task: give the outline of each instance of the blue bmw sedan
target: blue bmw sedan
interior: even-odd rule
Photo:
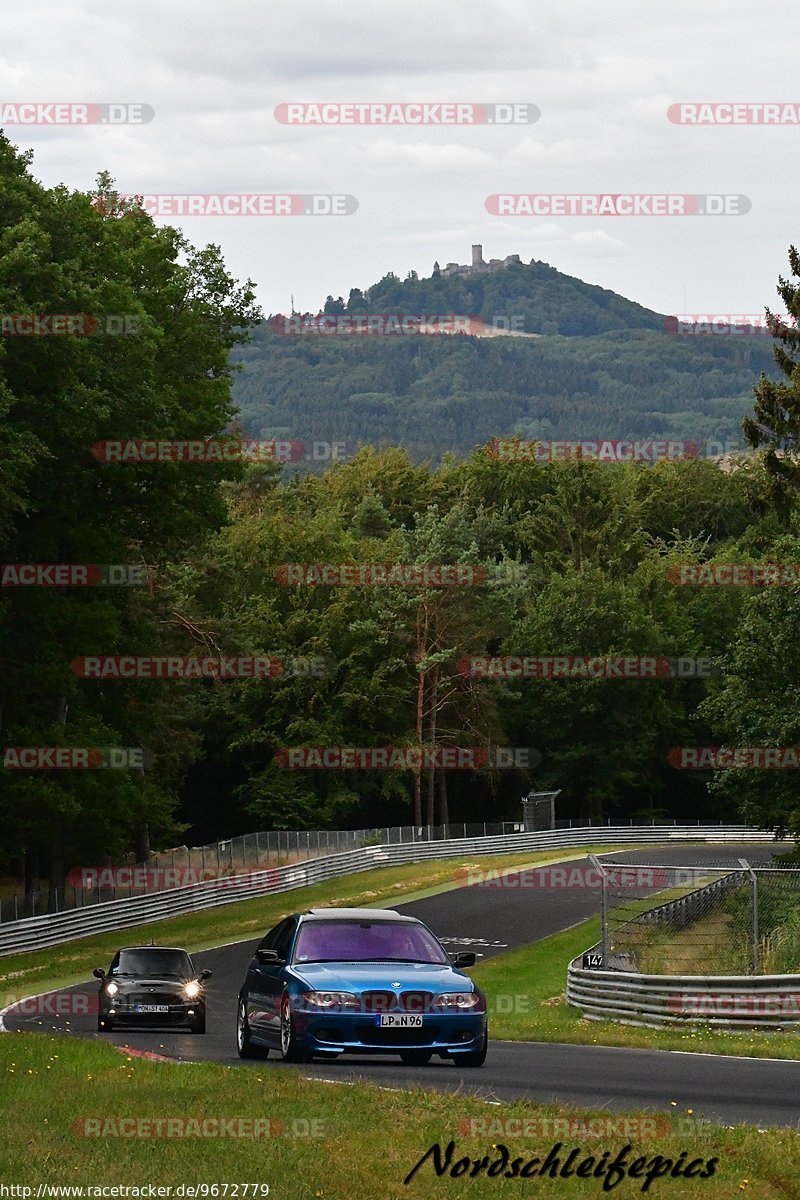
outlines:
[[[266,1057],[271,1049],[278,1050],[285,1061],[296,1062],[335,1058],[340,1054],[398,1054],[407,1065],[426,1065],[434,1054],[465,1067],[482,1067],[486,1057],[488,1038],[486,997],[459,968],[475,965],[475,954],[466,952],[450,957],[433,933],[421,921],[388,909],[316,909],[284,918],[259,944],[240,990],[237,1011],[237,1047],[240,1057]]]

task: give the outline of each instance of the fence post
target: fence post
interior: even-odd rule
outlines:
[[[602,941],[603,970],[609,970],[608,957],[609,947],[608,924],[607,889],[606,873],[602,864],[596,855],[588,855],[588,860],[596,870],[600,873],[602,886],[601,897],[601,919]]]
[[[760,974],[760,952],[759,913],[758,883],[756,874],[747,860],[741,857],[739,861],[742,867],[748,872],[752,887],[752,973],[756,975]]]

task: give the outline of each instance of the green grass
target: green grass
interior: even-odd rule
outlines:
[[[455,886],[454,877],[459,868],[477,863],[467,854],[462,857],[427,861],[392,867],[383,867],[289,892],[242,901],[182,916],[83,938],[48,949],[0,957],[0,1006],[35,991],[45,991],[85,981],[95,966],[107,966],[120,944],[150,941],[179,945],[194,952],[234,941],[259,937],[288,913],[322,904],[369,906],[382,906],[443,891]],[[581,848],[475,857],[480,868],[522,868],[528,865],[563,862],[581,855]],[[618,847],[591,848],[594,853],[607,852]]]
[[[437,1178],[428,1160],[407,1186],[402,1181],[434,1143],[456,1142],[453,1158],[494,1159],[493,1145],[504,1143],[513,1157],[543,1159],[557,1141],[563,1144],[561,1162],[573,1147],[580,1147],[580,1158],[609,1151],[612,1158],[630,1141],[628,1160],[643,1157],[719,1159],[712,1179],[661,1179],[646,1194],[688,1200],[726,1200],[743,1192],[752,1200],[782,1200],[797,1196],[798,1133],[785,1130],[726,1129],[695,1123],[691,1110],[664,1115],[648,1113],[643,1137],[613,1129],[598,1136],[537,1128],[527,1137],[509,1136],[497,1126],[481,1126],[479,1136],[466,1136],[465,1122],[554,1119],[579,1121],[610,1114],[520,1102],[491,1106],[476,1098],[411,1090],[380,1090],[369,1084],[336,1085],[302,1079],[296,1070],[269,1067],[231,1068],[215,1064],[170,1064],[127,1057],[106,1044],[31,1034],[15,1034],[0,1038],[0,1183],[22,1185],[178,1185],[269,1184],[271,1200],[391,1200],[473,1196],[522,1195],[602,1197],[601,1179],[562,1179]],[[270,1135],[257,1138],[109,1136],[109,1120],[134,1117],[259,1120]],[[644,1179],[624,1179],[612,1192],[623,1200],[641,1196]],[[85,1118],[97,1120],[106,1136],[85,1137]]]
[[[590,1044],[701,1052],[754,1057],[800,1059],[800,1039],[796,1033],[721,1032],[708,1026],[663,1030],[639,1028],[614,1022],[584,1019],[579,1010],[567,1005],[565,995],[567,964],[600,939],[600,921],[596,918],[529,946],[493,957],[468,972],[488,996],[491,1036],[496,1039]]]

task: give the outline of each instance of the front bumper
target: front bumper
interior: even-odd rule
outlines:
[[[394,1028],[380,1027],[380,1014],[334,1011],[323,1014],[294,1014],[295,1035],[300,1049],[317,1053],[397,1053],[404,1050],[428,1050],[442,1055],[456,1057],[460,1054],[478,1052],[486,1040],[487,1014],[454,1013],[424,1014],[420,1028]]]
[[[143,1003],[137,999],[129,999],[125,997],[115,997],[113,1004],[109,999],[104,997],[100,1006],[100,1016],[116,1024],[168,1025],[187,1024],[202,1016],[204,1011],[204,1002],[188,1001],[163,1005],[168,1010],[165,1012],[137,1012],[136,1005]]]

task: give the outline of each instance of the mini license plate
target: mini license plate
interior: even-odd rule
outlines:
[[[169,1013],[169,1005],[158,1005],[138,1004],[134,1006],[134,1011],[140,1013]]]
[[[404,1014],[393,1014],[389,1013],[380,1015],[380,1027],[385,1028],[421,1028],[423,1025],[423,1019],[421,1015]]]

